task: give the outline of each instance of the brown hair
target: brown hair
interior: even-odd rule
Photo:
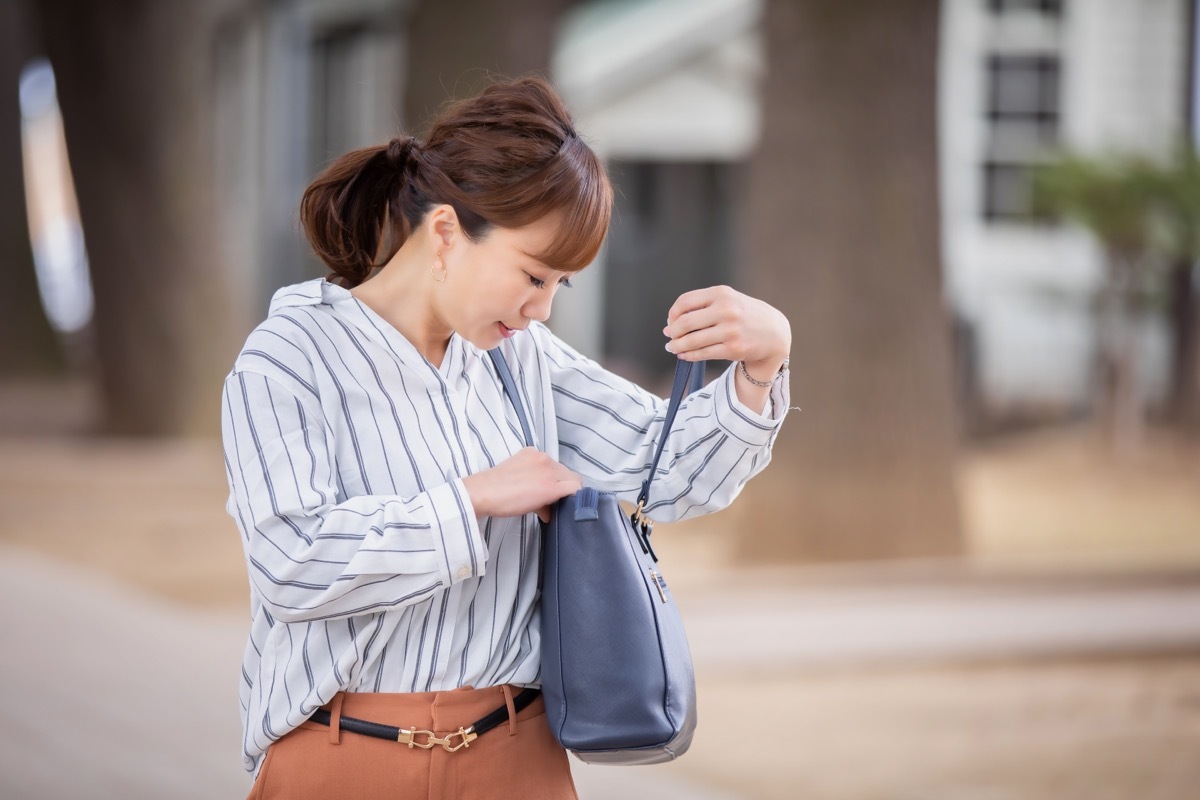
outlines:
[[[335,160],[305,190],[300,209],[301,223],[316,254],[335,272],[330,279],[352,288],[367,278],[384,243],[383,263],[392,257],[435,205],[447,202],[454,208],[466,237],[473,242],[485,237],[496,226],[516,229],[556,212],[563,214],[559,236],[546,252],[534,256],[552,270],[578,271],[595,259],[609,226],[613,190],[598,156],[576,135],[571,117],[553,88],[540,75],[493,83],[475,97],[451,102],[433,122],[425,143],[410,136],[394,139],[386,145],[356,149]]]

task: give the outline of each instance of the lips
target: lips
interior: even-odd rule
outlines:
[[[516,331],[514,329],[510,328],[503,323],[499,321],[498,325],[500,332],[503,337],[507,339],[512,337]]]

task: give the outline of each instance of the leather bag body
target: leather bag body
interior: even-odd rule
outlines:
[[[638,531],[613,495],[588,487],[558,502],[544,538],[542,573],[542,679],[548,719],[558,741],[587,763],[650,764],[677,758],[689,747],[696,725],[696,689],[690,653],[681,617],[659,568],[641,543]]]
[[[652,764],[676,759],[689,748],[697,723],[695,679],[682,619],[649,542],[651,523],[637,512],[626,514],[615,494],[586,486],[576,494],[559,500],[544,530],[541,571],[541,672],[548,724],[559,743],[587,763],[621,765]],[[689,384],[698,386],[701,380],[691,380],[694,365],[679,360],[663,432],[668,431]],[[525,413],[503,358],[497,349],[490,354],[523,426],[527,443],[533,443]],[[660,438],[648,476],[653,477],[665,442]],[[647,504],[651,480],[646,478],[639,499],[639,509]]]

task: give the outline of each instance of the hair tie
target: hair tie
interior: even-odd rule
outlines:
[[[419,142],[415,137],[410,136],[401,138],[394,138],[388,143],[385,152],[388,163],[397,173],[403,173],[409,170],[410,166],[415,163],[414,153],[419,147]]]

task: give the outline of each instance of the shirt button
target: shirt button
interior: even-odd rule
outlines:
[[[457,574],[458,579],[465,579],[471,576],[471,572],[470,568],[466,566],[463,566],[458,569]]]

